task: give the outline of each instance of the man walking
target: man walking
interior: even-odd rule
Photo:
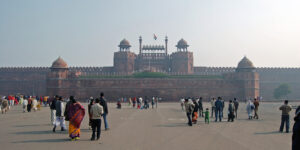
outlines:
[[[234,97],[234,101],[233,101],[235,109],[235,116],[237,119],[237,115],[239,104],[238,100],[235,98]]]
[[[92,127],[92,135],[91,139],[92,141],[95,140],[95,133],[97,129],[97,140],[101,139],[100,138],[101,130],[101,116],[102,116],[104,112],[103,113],[103,108],[99,103],[100,101],[97,97],[95,104],[92,105],[90,111]]]
[[[213,118],[216,106],[215,108],[215,102],[216,102],[215,98],[212,98],[211,103],[211,118]]]
[[[191,101],[188,101],[190,100],[186,98],[184,103],[185,107],[186,114],[188,119],[188,125],[191,126],[192,126],[192,122],[191,115],[193,111],[195,106],[194,105]]]
[[[103,116],[104,123],[105,127],[105,130],[109,130],[108,124],[107,121],[108,110],[107,103],[106,99],[104,97],[104,93],[101,92],[100,95],[100,104],[103,108],[104,111]]]
[[[235,110],[234,105],[232,101],[232,100],[229,101],[228,110],[228,123],[229,121],[234,122],[234,116],[235,118],[234,114]]]
[[[55,118],[56,114],[56,102],[58,99],[59,98],[58,95],[56,95],[53,100],[52,100],[50,105],[51,115],[51,121],[52,125],[55,125],[56,117]]]
[[[280,132],[283,132],[284,124],[286,124],[286,133],[289,133],[290,119],[290,118],[289,114],[292,109],[293,108],[289,105],[288,104],[288,100],[285,100],[284,103],[284,105],[283,105],[278,109],[282,111],[281,124],[280,128]]]
[[[27,105],[28,105],[28,101],[26,97],[25,97],[23,101],[23,105],[22,103],[23,107],[23,113],[27,112],[26,111]]]
[[[220,99],[222,103],[222,112],[221,110],[222,119],[224,116],[223,117],[224,114],[224,110],[225,104],[225,100],[223,100],[220,96]]]
[[[255,111],[254,119],[259,119],[258,114],[259,101],[255,98],[254,101],[254,103],[253,103],[255,107],[254,111]]]
[[[199,117],[203,117],[203,108],[202,97],[200,97],[198,102],[199,110]]]
[[[66,130],[65,119],[64,115],[65,109],[65,105],[63,101],[62,97],[58,97],[60,98],[56,101],[55,107],[56,113],[56,121],[53,128],[53,132],[55,132],[57,126],[60,125],[61,127],[61,131],[65,131]]]
[[[219,116],[219,120],[221,123],[222,119],[222,110],[223,112],[222,108],[223,110],[223,105],[221,99],[221,97],[218,97],[217,101],[215,103],[215,122],[217,122]]]

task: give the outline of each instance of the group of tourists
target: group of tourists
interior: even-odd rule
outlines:
[[[210,102],[211,106],[211,117],[210,115],[209,108],[206,108],[204,112],[204,110],[202,97],[199,98],[189,98],[181,99],[181,104],[182,110],[185,110],[187,115],[188,121],[188,125],[192,126],[192,123],[196,124],[197,122],[197,118],[200,117],[204,117],[206,123],[210,124],[209,123],[210,118],[213,118],[215,113],[215,122],[219,121],[221,122],[223,117],[223,113],[225,105],[225,101],[220,97],[216,98],[218,99],[212,98]],[[239,106],[239,102],[235,97],[234,100],[230,100],[228,106],[228,122],[232,122],[235,120],[233,119],[237,117],[237,111]]]
[[[206,108],[204,112],[203,104],[203,100],[201,96],[200,98],[191,98],[181,99],[181,104],[182,110],[186,109],[185,110],[187,114],[188,122],[189,125],[192,126],[192,123],[196,124],[198,116],[200,117],[204,117],[206,123],[209,123],[209,108]],[[224,115],[225,101],[221,98],[223,97],[218,97],[217,99],[213,98],[210,100],[211,108],[211,118],[215,117],[215,122],[220,121],[218,122],[222,122],[223,117],[224,119]],[[238,117],[239,102],[236,97],[232,100],[229,100],[228,107],[228,122],[234,122],[234,119]],[[254,97],[254,101],[249,100],[246,107],[247,109],[248,114],[248,118],[249,120],[254,119],[259,119],[258,113],[259,101],[255,98]]]
[[[188,125],[191,126],[197,123],[198,113],[199,111],[199,117],[203,117],[203,114],[204,114],[205,119],[205,123],[209,123],[209,110],[207,107],[205,112],[203,112],[203,106],[202,99],[201,97],[197,99],[191,98],[189,98],[181,99],[181,106],[183,111],[185,109],[188,121]],[[299,150],[300,148],[300,142],[299,144],[300,138],[300,105],[296,110],[294,120],[295,122],[293,128],[292,145],[292,149],[295,150]],[[283,132],[284,126],[286,127],[286,133],[289,133],[290,123],[290,113],[292,110],[292,106],[288,104],[288,100],[285,100],[283,105],[278,109],[282,111],[281,122],[281,124],[279,130],[279,132]],[[218,97],[216,101],[213,97],[210,103],[211,103],[211,117],[212,119],[213,115],[215,111],[215,122],[220,121],[221,123],[223,116],[223,112],[225,104],[225,101],[220,97]],[[259,119],[258,113],[259,101],[258,99],[254,98],[253,103],[250,99],[246,106],[249,121],[250,120],[255,119]],[[229,100],[228,109],[228,122],[232,122],[235,120],[233,119],[237,117],[237,111],[239,107],[239,103],[237,99],[235,97],[234,100]]]
[[[71,141],[78,140],[80,139],[80,126],[85,115],[85,109],[82,104],[75,99],[74,96],[70,96],[69,99],[65,100],[60,96],[55,96],[55,99],[51,101],[50,105],[51,115],[51,122],[53,125],[53,132],[56,132],[56,128],[59,126],[61,127],[61,131],[65,131],[66,130],[66,126],[65,121],[69,121],[69,136],[71,139]],[[107,117],[108,111],[107,102],[105,98],[103,93],[100,93],[100,98],[90,98],[89,104],[88,107],[89,125],[92,129],[92,135],[91,139],[92,141],[97,139],[98,140],[100,139],[101,129],[101,118],[103,117],[105,127],[105,131],[109,129],[107,121]]]
[[[47,106],[48,100],[48,96],[33,96],[15,95],[7,95],[9,96],[5,96],[1,97],[0,101],[1,109],[2,114],[7,112],[8,110],[17,105],[22,105],[23,111],[24,112],[31,112],[32,109],[35,113],[35,111],[40,110],[42,105]]]
[[[150,108],[150,103],[152,108],[153,109],[158,107],[158,102],[160,98],[158,97],[152,97],[150,100],[146,95],[144,99],[142,97],[138,97],[128,98],[128,106],[132,106],[132,108],[142,109],[146,109]],[[117,104],[117,108],[120,109],[121,109],[122,102],[127,103],[127,99],[125,98],[120,98],[119,100],[118,98]]]
[[[188,120],[188,125],[191,126],[193,125],[191,124],[196,124],[198,119],[198,117],[204,117],[205,119],[205,123],[209,124],[209,110],[207,107],[205,111],[203,109],[202,97],[198,98],[200,99],[189,98],[181,99],[181,106],[183,111],[185,109]],[[199,111],[199,115],[198,113]]]

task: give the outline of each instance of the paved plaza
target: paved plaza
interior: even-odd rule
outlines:
[[[139,110],[131,108],[124,104],[121,110],[115,108],[115,104],[109,104],[109,113],[108,118],[110,129],[109,131],[104,131],[102,121],[102,128],[101,139],[98,141],[90,141],[91,133],[88,126],[88,118],[87,113],[84,119],[81,128],[81,139],[78,141],[70,141],[68,137],[68,132],[61,132],[59,127],[56,133],[52,133],[52,127],[50,124],[50,111],[49,107],[42,107],[41,111],[26,113],[22,113],[21,106],[16,106],[5,115],[0,115],[0,146],[2,150],[19,150],[23,149],[27,150],[40,150],[44,149],[51,150],[75,150],[79,149],[126,150],[164,150],[168,149],[177,150],[222,150],[286,150],[291,149],[291,141],[292,133],[278,133],[281,113],[278,109],[281,103],[261,103],[259,110],[260,120],[247,120],[245,104],[240,104],[239,115],[237,120],[233,123],[228,123],[225,116],[224,122],[217,122],[216,124],[212,118],[209,125],[205,124],[203,118],[199,119],[197,124],[191,127],[187,126],[187,120],[185,116],[185,112],[182,111],[179,103],[160,103],[157,109]],[[207,108],[209,104],[205,103],[203,108]],[[291,129],[294,122],[291,118],[291,127]],[[227,108],[225,108],[224,114],[227,114]],[[87,112],[87,104],[84,105]],[[294,117],[294,109],[291,116]]]

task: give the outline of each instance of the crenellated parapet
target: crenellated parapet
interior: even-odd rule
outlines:
[[[300,68],[298,67],[259,67],[255,70],[257,70],[257,72],[300,72]]]
[[[196,74],[219,75],[225,73],[235,72],[236,67],[196,67],[198,66],[194,67],[194,74],[198,75]],[[48,72],[50,71],[50,67],[0,67],[0,72]],[[270,72],[270,73],[274,72],[291,73],[300,73],[300,67],[257,67],[255,72],[262,73],[266,73]],[[80,66],[72,66],[68,68],[71,71],[90,72],[97,72],[102,73],[106,72],[107,73],[113,73],[114,71],[112,66],[110,67],[97,67],[93,66],[88,67]]]
[[[225,73],[235,72],[236,68],[237,67],[194,67],[194,73],[196,74],[200,74],[215,75],[220,74],[218,75]],[[300,73],[300,67],[258,67],[254,70],[259,73],[266,73],[270,72],[270,73],[274,72],[279,73],[279,72],[286,73]]]
[[[78,67],[74,66],[76,67],[69,67],[69,70],[72,71],[88,72],[113,72],[113,67]]]
[[[0,67],[0,72],[49,72],[50,70],[50,68],[48,67]]]
[[[235,72],[236,67],[194,67],[194,74],[199,75],[220,75],[226,73]]]

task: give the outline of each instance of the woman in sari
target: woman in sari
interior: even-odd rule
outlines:
[[[80,126],[85,114],[85,110],[83,106],[78,102],[75,100],[73,96],[70,96],[70,102],[66,108],[67,114],[67,120],[69,120],[69,136],[73,142],[73,140],[79,140],[80,138]]]
[[[195,125],[197,123],[198,113],[199,106],[195,99],[193,99],[193,104],[195,105],[192,116],[192,121]]]

